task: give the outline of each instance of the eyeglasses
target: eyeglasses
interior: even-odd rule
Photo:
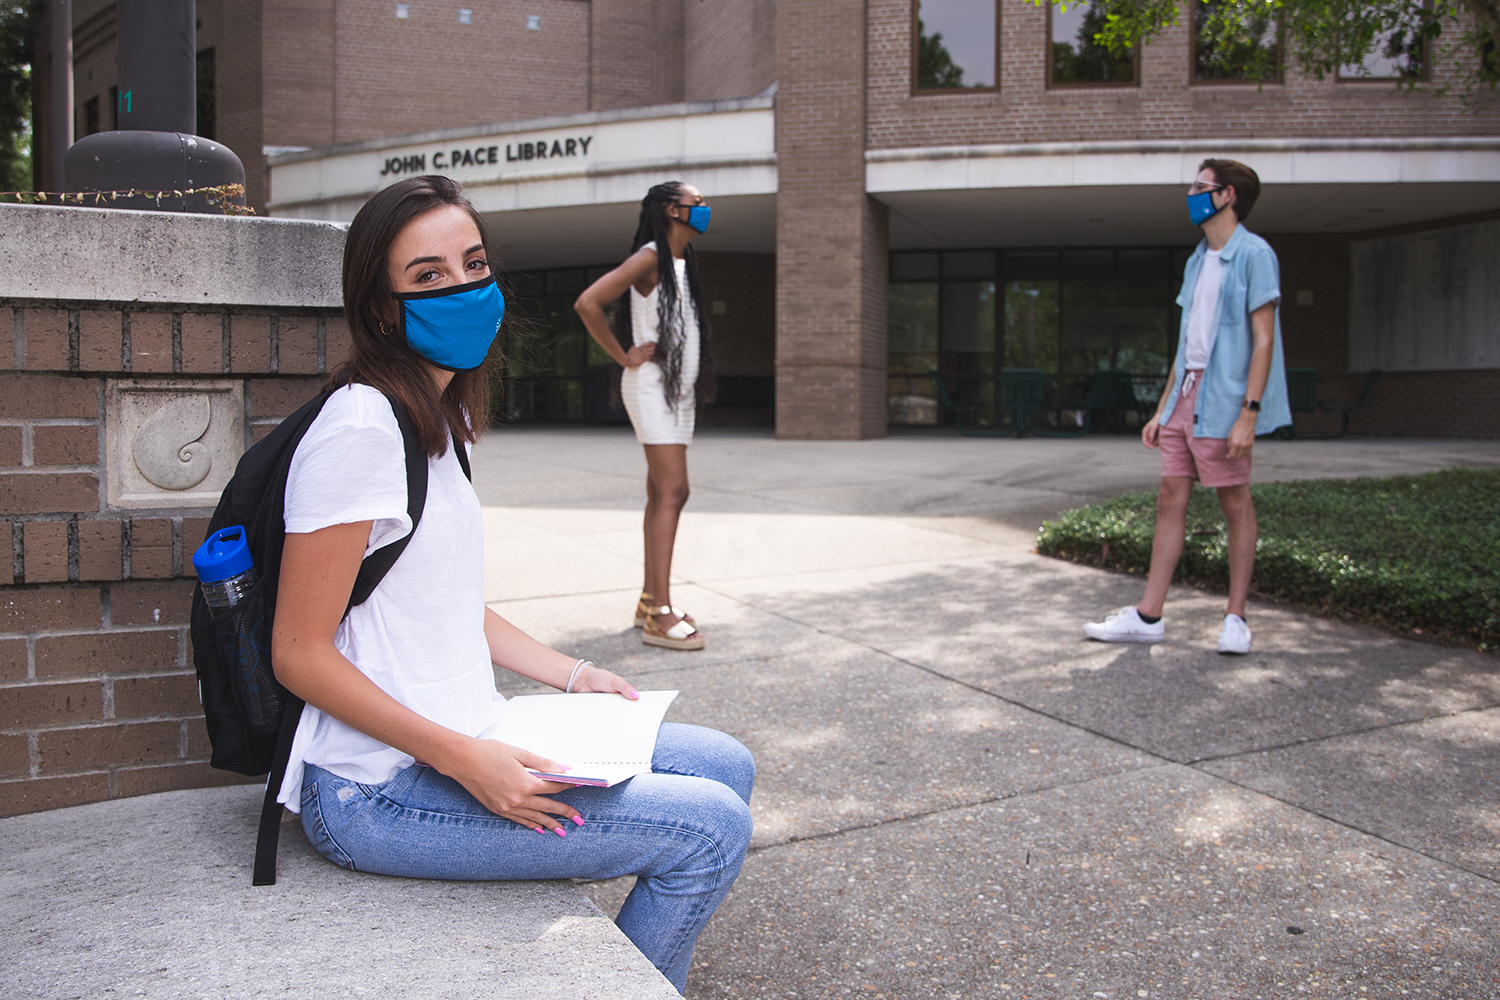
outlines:
[[[1205,184],[1195,181],[1188,189],[1188,194],[1199,194],[1207,191],[1220,190],[1226,185],[1220,184]]]

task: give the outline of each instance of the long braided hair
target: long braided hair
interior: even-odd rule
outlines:
[[[675,412],[680,396],[685,333],[684,306],[679,300],[679,291],[669,237],[672,221],[665,211],[666,206],[676,203],[686,189],[681,182],[673,181],[652,186],[643,200],[638,225],[631,247],[632,255],[646,243],[654,241],[657,249],[658,346],[655,361],[662,369],[665,400],[669,409]],[[699,332],[699,369],[694,388],[697,403],[704,404],[712,402],[714,391],[709,325],[702,304],[701,286],[695,253],[690,243],[685,252],[685,268],[692,309],[696,315]],[[616,338],[627,351],[633,346],[630,293],[628,288],[620,299],[614,312],[613,331]]]

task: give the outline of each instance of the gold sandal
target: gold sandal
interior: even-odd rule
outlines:
[[[664,616],[677,613],[669,604],[658,607],[650,608],[650,616],[643,627],[643,643],[663,648],[687,651],[702,650],[705,645],[705,638],[687,619],[681,619],[665,630],[661,630],[656,621],[656,616]]]
[[[634,627],[643,629],[653,614],[653,606],[651,602],[653,595],[649,592],[643,591],[639,599],[634,620]],[[691,625],[695,623],[695,619],[680,608],[673,605],[670,609],[670,613],[674,614]]]

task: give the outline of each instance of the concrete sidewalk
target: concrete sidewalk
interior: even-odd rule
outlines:
[[[632,676],[641,687],[682,689],[669,718],[719,727],[749,744],[759,760],[754,848],[739,883],[701,940],[688,996],[953,998],[1194,997],[1493,997],[1500,981],[1500,676],[1495,659],[1262,605],[1251,610],[1257,651],[1242,659],[1211,653],[1223,598],[1180,589],[1168,605],[1169,642],[1151,648],[1102,646],[1081,639],[1078,624],[1137,598],[1139,580],[1033,555],[1035,526],[1062,509],[1156,483],[1156,457],[1125,437],[1017,441],[914,434],[865,443],[779,442],[755,433],[701,433],[689,456],[695,491],[679,537],[673,599],[697,616],[710,647],[687,655],[643,647],[629,621],[639,585],[644,462],[629,431],[514,429],[491,433],[475,451],[476,486],[486,507],[488,598],[497,610],[544,640]],[[316,857],[295,824],[283,827],[282,878],[274,891],[248,885],[258,788],[239,786],[115,801],[0,821],[0,948],[6,996],[310,996],[313,969],[327,996],[644,998],[673,992],[598,910],[566,883],[452,884],[346,874]],[[1256,444],[1262,478],[1379,474],[1500,463],[1495,442],[1349,441]],[[584,887],[611,914],[629,889],[626,880]]]
[[[673,600],[697,616],[710,647],[693,655],[644,648],[628,623],[639,575],[643,458],[629,431],[512,429],[491,434],[476,452],[476,481],[486,508],[491,606],[545,640],[632,676],[639,685],[682,689],[670,718],[724,728],[752,747],[759,761],[755,847],[738,885],[701,940],[689,996],[1067,997],[1494,996],[1500,986],[1500,669],[1495,659],[1268,606],[1254,606],[1255,653],[1230,659],[1212,653],[1223,597],[1177,589],[1168,609],[1169,641],[1154,647],[1114,647],[1084,641],[1078,626],[1138,597],[1140,580],[1032,554],[1035,527],[1062,509],[1156,483],[1157,457],[1126,437],[1015,441],[914,434],[861,443],[779,442],[755,433],[701,433],[688,455],[694,490],[678,541]],[[1500,443],[1356,440],[1257,443],[1257,479],[1382,475],[1463,465],[1500,466]],[[629,885],[587,887],[610,913]]]

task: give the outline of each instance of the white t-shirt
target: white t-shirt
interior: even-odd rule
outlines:
[[[494,722],[499,701],[484,630],[483,527],[480,504],[450,445],[441,458],[429,459],[429,485],[421,522],[406,549],[366,602],[353,608],[336,632],[335,647],[383,690],[411,710],[452,730],[475,737]],[[337,524],[373,520],[367,554],[404,536],[410,528],[403,438],[388,400],[372,386],[354,385],[333,394],[301,441],[290,466],[285,503],[286,532],[306,533]],[[330,717],[310,705],[303,710],[278,800],[294,812],[299,811],[304,762],[313,763],[353,782],[379,785],[415,762],[413,758]]]
[[[1189,313],[1185,352],[1186,370],[1204,370],[1207,366],[1215,334],[1223,270],[1220,251],[1208,249],[1196,281]]]

